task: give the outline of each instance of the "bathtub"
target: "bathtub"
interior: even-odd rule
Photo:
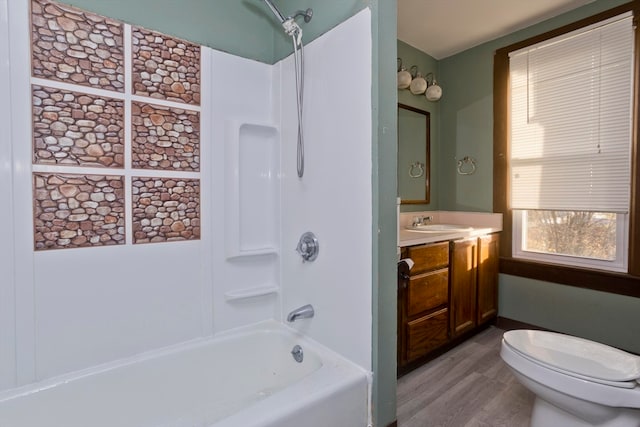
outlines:
[[[364,370],[278,322],[266,321],[211,338],[194,341],[158,351],[63,376],[0,393],[0,426],[15,427],[298,427],[366,427],[369,421],[368,375]],[[290,351],[296,344],[302,347],[304,358],[301,363],[295,361]]]

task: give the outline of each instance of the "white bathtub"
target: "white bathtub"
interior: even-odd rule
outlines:
[[[297,427],[363,427],[368,425],[368,379],[364,370],[275,321],[266,321],[209,339],[194,341],[178,346],[0,393],[0,426],[7,427]],[[305,351],[302,364],[292,359],[291,350],[296,343]]]

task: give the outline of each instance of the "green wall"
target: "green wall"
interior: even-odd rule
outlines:
[[[185,0],[181,1],[169,0],[65,0],[61,2],[87,10],[191,41],[239,56],[272,64],[292,53],[292,43],[266,5],[262,0]],[[302,17],[298,20],[302,25],[304,42],[308,43],[369,5],[372,0],[273,0],[283,14],[290,15],[301,9],[312,8],[314,13],[311,22],[302,24]]]
[[[312,40],[344,21],[346,18],[354,15],[359,11],[376,3],[370,0],[272,0],[283,14],[290,16],[298,10],[305,10],[308,8],[313,8],[313,17],[311,21],[302,25],[303,33],[303,38],[306,43]],[[293,48],[291,38],[284,33],[279,23],[273,19],[271,21],[274,27],[275,33],[275,48],[274,63],[287,56],[291,53]],[[244,3],[265,3],[261,0],[243,0]],[[259,6],[264,9],[264,4]],[[301,17],[298,22],[302,22]],[[345,43],[350,43],[346,39]]]
[[[500,315],[561,332],[584,337],[640,354],[640,299],[627,297],[620,295],[567,286],[508,275],[500,275]]]
[[[405,212],[431,210],[437,210],[439,205],[438,201],[440,192],[439,189],[440,185],[438,177],[439,175],[438,171],[440,151],[440,135],[439,131],[440,115],[440,101],[436,102],[428,101],[424,95],[417,96],[412,94],[408,89],[398,91],[396,87],[398,102],[430,112],[431,137],[430,186],[430,204],[401,205],[401,211]],[[424,77],[429,72],[434,73],[439,85],[439,65],[437,60],[425,53],[402,41],[397,40],[397,57],[401,58],[404,67],[408,70],[415,64]],[[443,89],[443,93],[446,93],[446,89]]]
[[[620,0],[597,0],[591,4],[533,26],[444,59],[439,62],[440,74],[438,79],[445,93],[440,101],[440,146],[438,183],[439,191],[439,209],[447,210],[492,211],[493,166],[492,162],[493,132],[493,56],[496,49],[500,48],[625,3]],[[500,275],[500,315],[509,318],[563,332],[578,335],[640,353],[640,299],[605,293],[506,275]],[[466,155],[477,158],[477,173],[471,176],[457,175],[455,160]]]
[[[66,0],[62,2],[132,24],[139,25],[149,29],[158,31],[233,54],[267,63],[275,63],[275,41],[272,15],[262,0],[186,0],[182,1],[168,0]]]
[[[397,260],[396,256],[397,234],[396,206],[397,154],[397,91],[396,76],[397,0],[373,0],[372,4],[373,54],[373,91],[372,95],[373,117],[373,242],[373,370],[374,374],[373,391],[373,404],[374,426],[385,427],[396,420],[397,312]]]

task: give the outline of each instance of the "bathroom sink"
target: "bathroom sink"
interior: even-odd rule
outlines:
[[[446,232],[463,232],[472,230],[472,227],[460,225],[448,224],[422,224],[424,225],[408,226],[407,229],[411,231],[424,232],[435,232],[439,233]]]

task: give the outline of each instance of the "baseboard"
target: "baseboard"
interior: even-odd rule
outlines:
[[[395,421],[389,424],[388,425],[387,427],[396,427],[398,426],[397,421]]]
[[[505,330],[523,329],[544,330],[549,330],[545,328],[516,320],[499,316],[498,316],[496,320],[496,327]]]

